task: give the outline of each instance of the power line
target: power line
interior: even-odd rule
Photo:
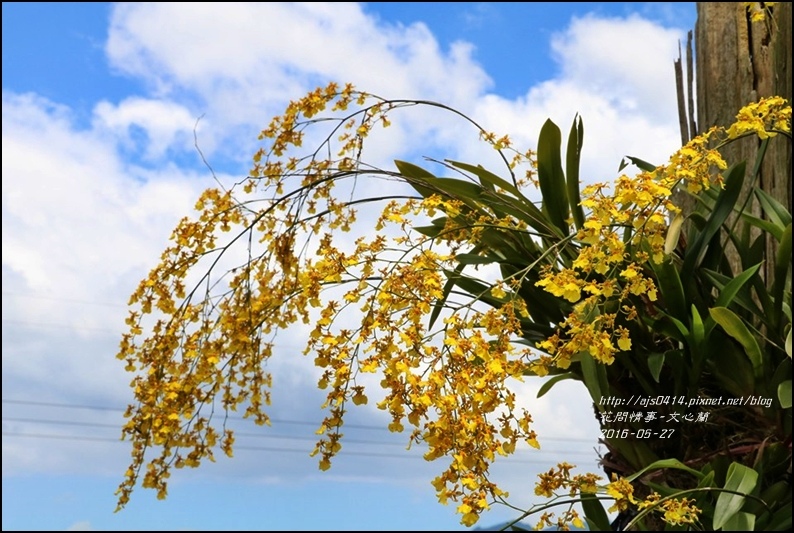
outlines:
[[[6,417],[1,420],[4,422],[11,422],[41,424],[74,426],[100,428],[121,429],[119,425],[92,422],[51,420],[27,418]],[[312,437],[272,434],[255,433],[235,431],[235,436],[240,437],[260,439],[290,440],[316,442],[318,440]],[[385,446],[405,446],[405,442],[391,442],[359,439],[344,437],[343,442],[347,444],[355,444]],[[554,453],[570,455],[589,455],[589,453],[573,450],[554,450]],[[540,450],[532,453],[552,453],[545,450]],[[71,438],[76,438],[80,436],[68,436]],[[16,434],[16,436],[27,436],[20,434]]]
[[[123,412],[127,410],[125,409],[114,407],[88,405],[82,404],[72,404],[10,399],[2,399],[2,403],[31,406],[51,407],[69,409],[103,410],[108,411]],[[276,424],[297,425],[317,427],[321,426],[321,421],[307,421],[288,419],[271,419],[271,422]],[[542,441],[556,441],[588,443],[592,444],[597,439],[588,439],[564,437],[542,437]],[[386,427],[379,425],[374,425],[352,424],[345,423],[343,427],[351,429],[359,429],[381,431],[389,431]],[[220,416],[233,420],[249,421],[241,416],[226,416],[222,414]]]
[[[29,438],[61,440],[69,440],[83,442],[104,442],[127,443],[128,441],[103,437],[93,437],[72,435],[35,433],[9,432],[3,431],[2,436]],[[370,457],[375,457],[395,459],[424,459],[424,456],[405,453],[401,454],[355,451],[347,451],[343,448],[337,455],[338,459],[345,456]],[[293,448],[254,446],[239,445],[235,444],[233,449],[237,450],[285,453],[308,453],[307,450]],[[523,459],[519,458],[515,455],[511,455],[509,459],[511,463],[530,464],[547,464],[546,460]],[[343,438],[342,443],[346,442]]]
[[[61,425],[102,428],[121,429],[121,426],[116,424],[105,424],[93,422],[69,421],[50,420],[40,419],[26,418],[4,417],[1,421],[8,422]],[[295,436],[276,434],[264,434],[247,432],[243,432],[235,430],[235,437],[296,440],[309,441],[315,442],[317,439],[309,437]],[[352,439],[344,438],[345,442],[353,444],[385,445],[392,446],[399,445],[404,447],[404,443],[370,440]]]
[[[49,402],[30,401],[5,399],[1,402],[12,404],[73,409],[102,410],[120,412],[124,412],[127,410],[116,407],[98,406]],[[322,421],[306,421],[283,419],[271,419],[269,420],[273,423],[295,425],[302,425],[318,427],[322,424]],[[345,427],[353,429],[379,430],[388,431],[384,426],[353,424],[345,424]],[[242,420],[247,421],[251,420],[240,416],[227,415],[223,414],[215,416],[222,416],[231,420]]]
[[[20,293],[8,291],[2,291],[2,296],[10,296],[31,299],[38,299],[76,303],[87,305],[93,305],[114,307],[123,308],[127,307],[127,305],[116,303],[81,300],[68,298],[51,296],[31,294]]]
[[[22,400],[10,399],[2,399],[2,403],[34,406],[51,407],[64,408],[98,410],[105,410],[123,412],[126,410],[124,408],[100,406],[95,405],[73,404]]]
[[[32,328],[43,328],[66,329],[104,332],[107,333],[120,334],[121,329],[117,330],[112,329],[87,326],[62,324],[42,323],[8,319],[2,319],[2,323]]]

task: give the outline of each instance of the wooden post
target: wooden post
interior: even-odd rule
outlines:
[[[762,97],[777,95],[792,101],[792,3],[778,3],[768,8],[773,14],[761,22],[752,23],[745,4],[740,2],[698,2],[695,41],[697,96],[697,126],[700,133],[715,125],[728,126],[734,121],[737,111],[746,104]],[[791,209],[791,142],[771,142],[757,181],[747,180],[740,202],[748,197],[751,186],[758,186]],[[758,139],[748,138],[725,148],[723,155],[731,162],[747,160],[748,172],[752,171],[760,143]],[[751,196],[751,210],[757,217],[762,211]],[[742,270],[736,257],[732,264],[735,273]],[[768,262],[766,276],[771,279],[773,265]],[[768,243],[768,252],[774,252],[773,243]]]

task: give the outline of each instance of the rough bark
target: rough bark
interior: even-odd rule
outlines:
[[[700,133],[715,125],[727,126],[732,123],[738,110],[744,105],[762,97],[777,95],[792,101],[792,33],[792,3],[776,3],[771,9],[773,16],[762,22],[752,23],[744,3],[736,2],[698,2],[695,43],[697,94],[697,125]],[[757,180],[746,179],[742,199],[747,199],[753,186],[758,186],[791,208],[791,143],[771,142]],[[723,153],[728,161],[748,161],[748,174],[752,169],[761,143],[756,139],[748,138],[726,147]],[[761,210],[754,198],[750,195],[751,209],[758,216]],[[737,258],[732,264],[735,272],[742,271]],[[768,265],[767,277],[771,275],[772,265]],[[772,252],[772,243],[768,243],[768,249]]]

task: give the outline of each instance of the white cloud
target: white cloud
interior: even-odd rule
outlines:
[[[573,20],[568,29],[553,36],[552,45],[561,72],[559,76],[530,88],[524,97],[510,101],[492,93],[479,99],[475,114],[489,129],[510,133],[517,145],[535,147],[540,128],[548,117],[563,131],[562,148],[564,152],[573,118],[578,114],[584,122],[584,141],[582,159],[582,180],[586,182],[602,181],[609,182],[617,176],[618,166],[624,155],[632,155],[661,165],[679,145],[676,99],[672,63],[677,54],[677,40],[683,36],[681,31],[666,29],[635,16],[624,19],[605,19],[590,16]]]
[[[410,26],[378,24],[355,3],[253,3],[188,5],[175,3],[131,3],[115,6],[107,49],[114,66],[122,71],[147,78],[162,88],[186,87],[208,96],[232,87],[260,93],[279,100],[296,97],[295,89],[310,78],[353,82],[376,92],[388,91],[399,97],[441,96],[454,101],[462,97],[470,97],[488,81],[487,75],[470,58],[471,47],[464,43],[455,44],[449,54],[442,53],[428,28],[419,22]]]
[[[463,41],[453,44],[448,52],[443,52],[425,25],[418,23],[407,26],[378,23],[353,3],[272,3],[227,4],[123,3],[114,7],[107,49],[111,64],[120,71],[149,81],[159,94],[180,95],[190,99],[214,124],[213,135],[237,134],[241,125],[262,129],[272,116],[282,110],[285,102],[329,81],[352,82],[362,89],[385,97],[438,99],[453,105],[465,105],[488,87],[490,80],[482,68],[471,59],[472,47]],[[248,136],[253,139],[254,130],[248,129]]]
[[[193,145],[193,131],[197,121],[196,116],[183,106],[172,102],[135,97],[126,99],[117,105],[101,101],[94,109],[95,127],[100,130],[105,128],[111,131],[114,137],[120,139],[124,148],[136,149],[139,142],[144,143],[144,157],[148,160],[158,160],[171,148],[181,151],[189,150]],[[145,131],[146,139],[135,140],[133,134],[135,127]]]
[[[601,95],[620,112],[639,113],[655,120],[665,120],[675,119],[676,102],[672,61],[678,57],[678,43],[684,36],[682,31],[663,28],[634,14],[626,19],[602,19],[591,16],[574,19],[569,28],[552,39],[552,49],[562,67],[563,77],[587,92]]]
[[[200,189],[209,182],[208,177],[167,165],[156,171],[143,169],[121,159],[113,136],[95,131],[82,131],[75,128],[64,109],[34,96],[3,93],[3,266],[23,277],[26,289],[41,293],[99,301],[114,300],[117,294],[108,295],[107,291],[116,289],[131,269],[138,274],[158,256],[175,222],[190,210]],[[81,317],[72,315],[64,318],[78,321]]]

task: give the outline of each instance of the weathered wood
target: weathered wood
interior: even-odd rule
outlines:
[[[791,64],[792,41],[791,30],[792,18],[791,3],[778,3],[771,7],[772,16],[761,22],[752,23],[744,3],[734,2],[698,2],[695,33],[697,96],[697,123],[701,133],[714,125],[727,126],[732,123],[738,110],[743,106],[762,97],[778,95],[792,101]],[[772,141],[756,181],[747,178],[741,200],[746,198],[753,186],[758,186],[791,208],[791,143]],[[760,144],[759,139],[747,138],[726,147],[722,154],[731,162],[744,160],[748,161],[748,173],[752,170]],[[761,210],[754,199],[750,197],[750,209],[758,216]],[[732,262],[734,272],[741,271],[737,260]],[[771,276],[772,265],[768,264],[766,275]],[[774,252],[773,243],[769,243],[768,251]]]
[[[695,117],[694,75],[693,44],[693,34],[691,30],[687,33],[686,66],[686,90],[684,87],[685,81],[681,55],[680,42],[679,45],[679,57],[674,63],[679,121],[679,125],[682,141],[682,145],[687,143],[694,136],[698,134]]]
[[[674,65],[676,85],[677,101],[679,121],[679,127],[682,145],[685,145],[690,139],[689,134],[687,112],[684,85],[684,79],[681,54],[680,43],[679,44],[679,58],[674,61]]]
[[[686,33],[686,60],[687,104],[689,104],[689,140],[697,134],[697,126],[695,122],[695,60],[692,54],[692,29]]]

